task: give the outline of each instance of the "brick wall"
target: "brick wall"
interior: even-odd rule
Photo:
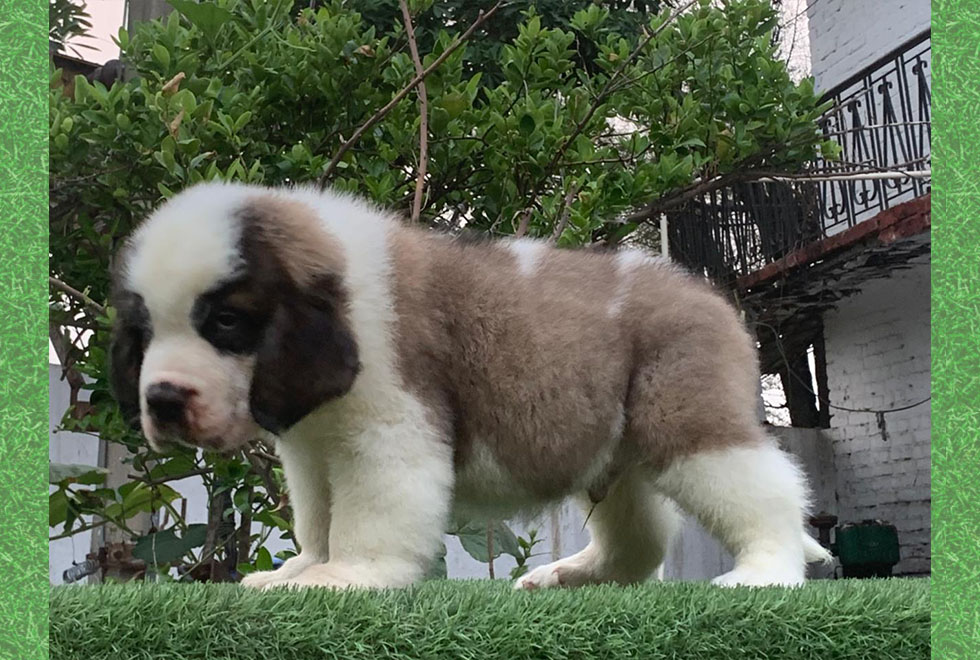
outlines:
[[[824,316],[831,404],[852,408],[886,409],[920,401],[930,394],[930,270],[927,262],[886,279],[869,282],[862,293],[841,302],[839,309]],[[910,410],[886,414],[884,436],[874,414],[832,410],[831,431],[837,475],[837,514],[842,522],[873,518],[886,520],[898,526],[902,559],[896,570],[905,574],[929,571],[930,545],[930,406],[926,403]]]
[[[811,58],[811,70],[818,90],[827,90],[928,27],[931,19],[930,0],[814,0],[809,0],[807,9]]]

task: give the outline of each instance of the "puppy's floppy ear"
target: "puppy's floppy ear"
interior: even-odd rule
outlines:
[[[149,318],[141,296],[131,293],[116,294],[113,301],[117,314],[112,330],[108,364],[111,393],[118,403],[124,416],[131,426],[139,428],[140,405],[139,382],[145,347],[149,339]]]
[[[326,401],[339,397],[349,391],[360,369],[357,346],[346,320],[346,298],[338,276],[322,275],[312,279],[302,290],[293,290],[290,295],[281,296],[258,350],[250,394],[250,406],[253,417],[265,429],[274,433],[286,430]]]

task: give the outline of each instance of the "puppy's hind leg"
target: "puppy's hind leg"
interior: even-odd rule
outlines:
[[[586,511],[592,510],[587,523],[591,537],[589,545],[577,554],[532,570],[517,580],[514,588],[531,590],[539,588],[564,586],[573,587],[588,584],[607,583],[628,584],[644,581],[658,572],[670,543],[679,526],[680,516],[675,504],[654,490],[649,476],[637,468],[621,477],[603,500],[593,507],[586,505]]]
[[[701,452],[675,459],[657,479],[656,485],[689,512],[698,517],[702,524],[725,545],[735,558],[734,570],[715,579],[713,583],[728,586],[800,585],[804,582],[807,557],[804,546],[803,513],[806,506],[807,492],[803,474],[791,458],[767,438],[760,438],[760,442]]]

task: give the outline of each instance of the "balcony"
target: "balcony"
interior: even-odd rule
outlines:
[[[741,184],[706,194],[667,213],[672,257],[724,284],[750,294],[768,281],[852,246],[885,236],[891,255],[871,261],[883,266],[922,254],[922,246],[896,245],[923,232],[928,223],[928,198],[931,180],[931,98],[930,89],[931,39],[928,30],[872,63],[825,94],[822,99],[834,104],[819,121],[823,134],[842,146],[840,161],[812,163],[802,175]]]

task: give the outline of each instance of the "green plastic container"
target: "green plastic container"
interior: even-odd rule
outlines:
[[[894,525],[873,521],[848,524],[837,527],[835,537],[836,553],[841,564],[844,577],[889,577],[893,567],[900,559],[897,529]]]

